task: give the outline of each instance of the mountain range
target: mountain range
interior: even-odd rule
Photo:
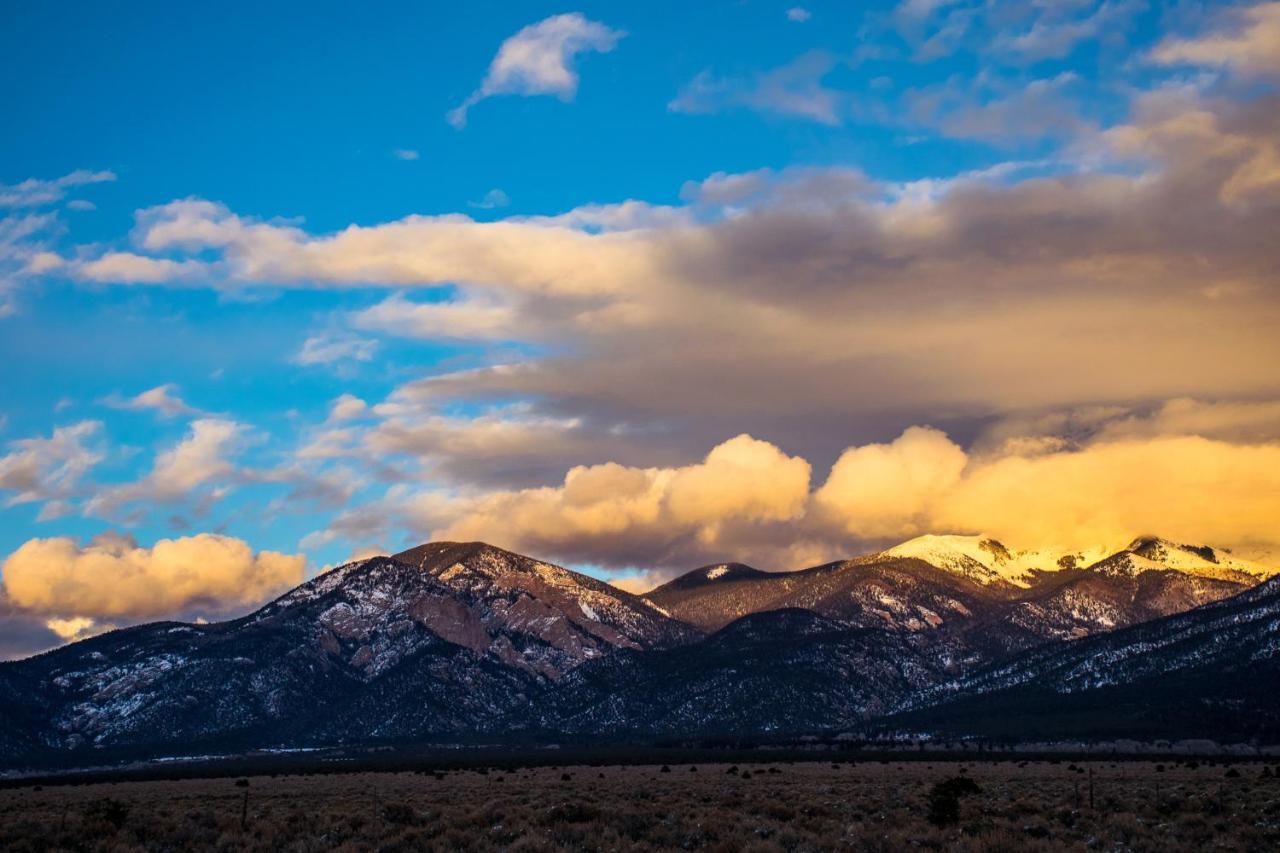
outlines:
[[[1223,732],[1252,737],[1275,730],[1276,709],[1263,688],[1277,685],[1280,638],[1280,579],[1263,580],[1275,572],[1212,548],[1141,537],[1122,549],[1058,554],[1013,551],[988,537],[924,536],[877,553],[793,572],[766,572],[733,562],[699,568],[639,596],[588,576],[481,543],[435,543],[334,568],[241,619],[213,624],[158,623],[113,631],[22,661],[0,664],[0,760],[12,765],[51,756],[146,755],[337,744],[439,741],[601,739],[738,734],[788,735],[889,725],[959,733],[1036,737],[1109,731],[1103,718],[1117,707],[1130,710],[1112,729],[1197,736]],[[1038,712],[1064,701],[1081,710],[1076,716]],[[1144,710],[1143,696],[1163,702]]]

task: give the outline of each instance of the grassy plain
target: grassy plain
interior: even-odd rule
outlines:
[[[1027,851],[1069,849],[1179,851],[1280,849],[1280,771],[1273,764],[1166,761],[1062,762],[838,762],[505,768],[387,773],[340,773],[11,787],[0,791],[0,851],[276,850],[280,851],[541,850],[904,850]],[[979,791],[959,796],[958,822],[940,825],[935,786],[960,775],[973,780]],[[971,790],[967,783],[941,790]]]

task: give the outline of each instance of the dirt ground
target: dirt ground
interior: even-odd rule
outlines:
[[[1025,851],[1066,849],[1187,851],[1280,849],[1280,767],[1264,765],[1166,761],[1075,764],[1065,761],[1022,763],[894,762],[511,768],[443,772],[365,773],[30,786],[0,790],[0,851],[92,850],[115,851],[212,850],[348,851],[479,850],[908,850]],[[969,778],[979,790],[952,797],[959,809],[948,816],[947,792],[971,790],[969,783],[934,786],[959,776]]]

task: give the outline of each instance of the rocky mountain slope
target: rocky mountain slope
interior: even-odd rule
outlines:
[[[981,537],[924,536],[869,556],[793,572],[771,573],[750,569],[709,578],[713,567],[699,568],[644,595],[673,616],[705,630],[717,630],[743,615],[790,607],[808,608],[825,616],[861,625],[915,632],[936,632],[940,638],[970,637],[975,647],[968,660],[988,659],[1045,641],[1084,636],[1179,612],[1238,593],[1258,583],[1269,570],[1207,547],[1180,546],[1157,539],[1139,539],[1124,549],[1109,553],[1103,549],[1050,556],[1045,552],[1013,552],[995,540]]]
[[[1280,732],[1280,577],[1235,596],[1192,610],[1095,637],[1039,647],[1000,664],[922,691],[903,704],[909,710],[888,724],[1016,738],[1092,737],[1097,735],[1151,737],[1208,736],[1278,742]]]
[[[875,717],[944,676],[932,655],[907,635],[876,629],[856,628],[803,609],[784,609],[748,615],[701,642],[680,649],[643,653],[625,652],[580,666],[537,703],[539,725],[549,731],[600,736],[778,733],[822,730]]]
[[[377,557],[336,568],[239,620],[209,625],[162,623],[112,632],[23,661],[0,665],[0,695],[8,725],[0,750],[37,746],[55,750],[97,746],[162,747],[167,744],[303,743],[490,732],[511,709],[527,706],[532,688],[611,650],[659,648],[696,639],[699,632],[669,618],[647,602],[583,575],[481,544],[434,543],[391,558]]]

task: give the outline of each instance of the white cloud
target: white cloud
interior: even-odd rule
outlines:
[[[127,505],[141,502],[151,504],[172,505],[197,497],[203,488],[218,480],[227,478],[235,472],[235,466],[226,458],[236,447],[243,434],[243,427],[234,421],[204,417],[192,422],[187,436],[171,448],[156,455],[150,472],[139,480],[104,488],[86,503],[84,511],[87,516],[106,516]],[[203,496],[217,498],[226,492],[224,485]]]
[[[91,446],[90,442],[100,434],[102,423],[95,421],[84,421],[68,426],[55,428],[49,438],[26,438],[9,442],[10,452],[0,458],[0,490],[13,492],[7,502],[10,506],[25,503],[64,499],[77,493],[82,477],[104,457],[101,449]]]
[[[169,418],[200,414],[199,410],[189,405],[177,396],[178,386],[173,383],[166,383],[125,399],[116,394],[104,399],[105,404],[114,408],[137,411],[152,410],[164,418]]]
[[[335,422],[354,419],[363,415],[369,410],[365,401],[348,393],[344,393],[332,402],[328,419]]]
[[[430,339],[501,339],[516,336],[521,331],[517,312],[513,306],[483,296],[446,302],[422,303],[411,302],[396,294],[375,305],[352,314],[351,321],[355,328],[407,337]]]
[[[578,85],[578,77],[574,64],[576,57],[585,52],[609,53],[626,33],[589,20],[578,12],[553,16],[526,27],[502,43],[481,86],[447,116],[449,122],[457,128],[465,127],[469,109],[488,97],[505,94],[526,95],[555,95],[566,101],[574,99]]]
[[[405,161],[416,161],[420,159],[420,152],[414,149],[397,149],[393,151],[393,156],[398,159]]]
[[[479,209],[494,209],[508,206],[510,202],[506,193],[500,189],[490,189],[479,201],[469,202],[469,206]]]
[[[790,7],[785,13],[788,20],[793,22],[800,23],[808,21],[812,16],[810,11],[802,7]]]
[[[667,107],[674,112],[697,114],[713,113],[735,108],[745,108],[768,114],[796,117],[831,125],[841,124],[848,95],[828,87],[822,81],[840,65],[841,60],[825,51],[811,51],[800,56],[788,64],[745,78],[719,78],[707,71],[702,72],[686,85]]]
[[[371,360],[377,347],[376,341],[347,334],[323,335],[309,336],[292,359],[295,364],[307,366],[331,364],[335,362],[352,360],[357,361],[367,361]]]
[[[117,176],[109,171],[101,171],[77,170],[55,179],[47,180],[31,178],[12,185],[0,185],[0,207],[15,208],[44,206],[58,202],[64,198],[68,189],[96,183],[115,181]]]

